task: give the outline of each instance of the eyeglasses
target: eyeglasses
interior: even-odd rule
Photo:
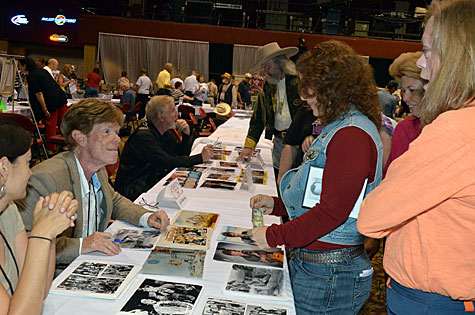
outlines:
[[[140,205],[148,207],[154,209],[159,209],[159,203],[158,201],[153,203],[149,203],[142,197],[140,201],[137,203]]]

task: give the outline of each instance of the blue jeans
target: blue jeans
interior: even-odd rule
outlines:
[[[372,283],[373,271],[366,252],[361,255],[352,259],[348,254],[344,261],[336,263],[314,263],[304,262],[295,256],[290,261],[290,274],[294,297],[294,302],[297,315],[304,315],[331,314],[338,315],[357,314],[360,309],[369,297]],[[346,249],[341,249],[336,251],[342,251],[346,253]]]
[[[459,300],[454,300],[449,297],[435,293],[430,293],[408,288],[391,279],[386,290],[388,315],[441,315],[447,315],[470,314],[465,312],[464,302]]]
[[[99,89],[87,86],[86,85],[84,98],[95,97],[97,98],[98,96],[98,90]]]

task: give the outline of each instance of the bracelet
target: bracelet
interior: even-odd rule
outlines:
[[[28,239],[34,238],[39,239],[46,240],[50,242],[51,243],[52,243],[52,239],[46,238],[48,237],[34,236],[28,236]]]

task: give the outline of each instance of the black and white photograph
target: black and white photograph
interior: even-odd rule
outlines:
[[[263,250],[254,245],[243,244],[222,242],[218,242],[213,260],[235,263],[274,267],[283,268],[284,254],[281,249],[277,248],[267,250]]]
[[[194,307],[202,289],[202,286],[194,284],[179,283],[150,279],[146,278],[122,308],[119,314],[161,315],[165,314],[176,315],[191,315]]]
[[[248,304],[247,306],[245,315],[285,315],[287,314],[287,310],[285,309],[270,307],[255,305],[250,305]]]
[[[245,315],[246,303],[225,299],[212,298],[208,298],[202,313],[202,315]]]
[[[255,267],[233,264],[231,270],[229,278],[225,286],[224,292],[226,293],[240,295],[252,295],[281,298],[283,295],[284,280],[283,279],[283,269]]]
[[[155,245],[157,241],[161,231],[153,230],[127,229],[120,229],[114,236],[115,240],[118,244],[120,248],[135,249],[152,249]]]
[[[100,298],[113,299],[117,298],[126,286],[140,270],[140,266],[128,264],[116,264],[88,261],[83,261],[81,264],[64,276],[62,281],[51,289],[52,293],[66,294]]]

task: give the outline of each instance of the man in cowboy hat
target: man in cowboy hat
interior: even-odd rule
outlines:
[[[258,49],[257,53],[258,61],[250,70],[255,70],[259,67],[264,73],[266,80],[263,89],[258,96],[257,101],[243,149],[240,155],[240,160],[249,161],[252,153],[256,146],[264,129],[265,131],[265,138],[270,140],[274,135],[273,158],[274,171],[277,179],[280,162],[281,153],[284,146],[284,138],[294,116],[302,103],[298,93],[298,79],[296,75],[295,65],[289,58],[298,53],[298,48],[294,47],[280,48],[276,42],[272,42]]]
[[[231,106],[235,105],[237,102],[237,94],[235,85],[231,83],[231,75],[227,72],[222,75],[221,76],[222,80],[222,84],[220,86],[218,90],[218,102],[222,102],[226,103]]]

